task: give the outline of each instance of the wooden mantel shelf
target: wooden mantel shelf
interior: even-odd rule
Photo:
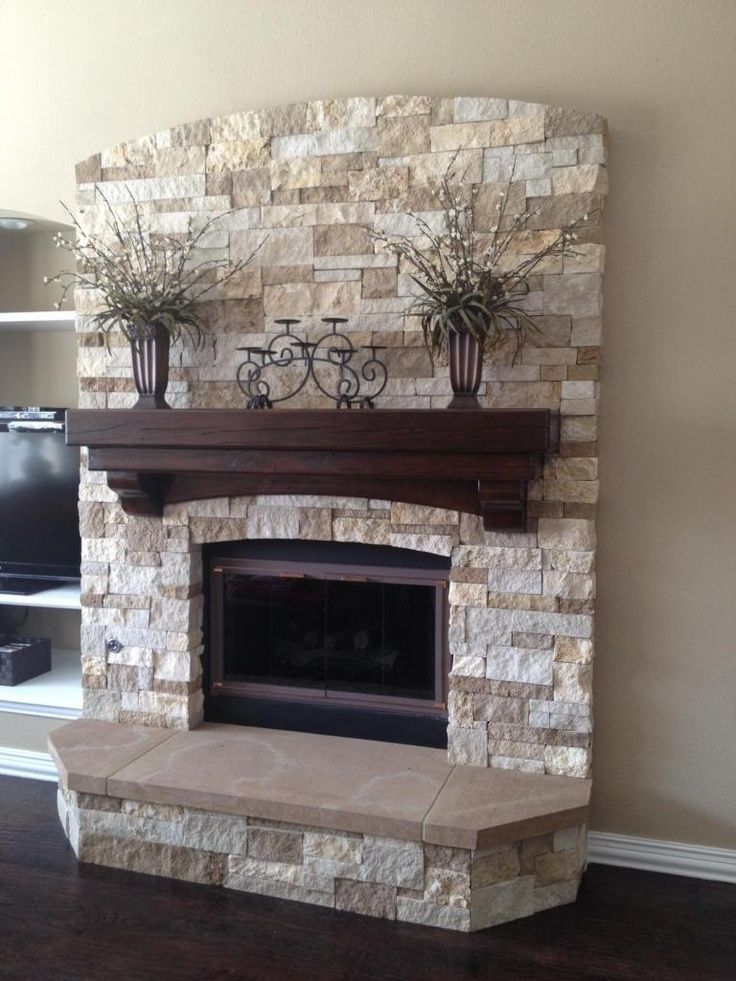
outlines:
[[[556,449],[557,416],[547,410],[231,410],[130,410],[70,410],[67,414],[67,443],[89,447],[89,469],[107,472],[108,482],[128,514],[160,515],[165,504],[221,496],[299,494],[367,497],[427,505],[483,515],[485,529],[524,529],[526,522],[526,483],[538,475],[546,452]]]

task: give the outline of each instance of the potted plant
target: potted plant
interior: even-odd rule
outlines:
[[[409,212],[416,225],[418,236],[373,234],[382,247],[397,256],[418,288],[418,295],[407,312],[420,316],[425,343],[433,360],[440,354],[448,353],[450,379],[454,395],[450,408],[476,408],[484,355],[500,347],[509,337],[513,339],[515,361],[527,339],[528,332],[540,329],[524,306],[524,300],[530,290],[529,279],[544,260],[551,256],[575,255],[576,228],[588,221],[587,214],[564,228],[542,248],[522,254],[518,248],[520,233],[525,232],[531,217],[538,212],[528,211],[512,216],[507,215],[509,195],[502,191],[496,207],[499,216],[489,233],[479,234],[475,226],[477,185],[467,186],[463,180],[454,179],[454,157],[434,190],[441,206],[441,230],[436,232],[422,216]]]
[[[99,296],[101,309],[92,319],[108,338],[111,331],[119,329],[130,343],[134,381],[139,397],[134,407],[138,409],[169,408],[165,400],[169,371],[170,344],[184,338],[197,348],[203,340],[203,326],[197,304],[209,293],[233,277],[249,264],[262,245],[263,240],[247,258],[233,262],[228,259],[198,259],[197,250],[205,247],[206,237],[229,212],[220,212],[194,226],[192,219],[188,223],[186,233],[180,236],[152,234],[145,229],[145,220],[140,207],[131,195],[133,213],[129,223],[117,214],[104,194],[98,189],[107,211],[105,236],[88,232],[64,204],[74,226],[74,237],[56,233],[55,245],[68,251],[76,260],[76,269],[44,278],[44,283],[61,285],[61,296],[55,307],[60,308],[70,290],[77,287],[92,290]]]

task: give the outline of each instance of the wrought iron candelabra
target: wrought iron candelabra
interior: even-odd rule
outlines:
[[[277,403],[286,401],[300,393],[311,378],[319,391],[334,403],[337,408],[374,408],[374,401],[385,389],[388,379],[388,372],[385,364],[376,354],[385,348],[377,345],[368,345],[356,348],[348,336],[338,330],[338,325],[347,322],[347,318],[327,317],[323,320],[331,328],[315,342],[309,342],[296,336],[292,331],[293,326],[301,322],[297,319],[284,318],[274,321],[284,329],[273,337],[266,348],[246,346],[237,349],[247,352],[247,359],[237,368],[237,383],[247,399],[247,407],[251,409],[270,409]],[[273,396],[273,381],[280,369],[292,368],[295,379],[284,394],[277,397]],[[328,388],[327,376],[337,374],[334,388]],[[360,352],[365,352],[364,358],[360,360]]]

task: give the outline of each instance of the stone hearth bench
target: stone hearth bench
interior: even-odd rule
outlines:
[[[448,764],[444,750],[247,727],[206,724],[191,732],[78,720],[54,730],[48,741],[59,771],[61,817],[68,837],[81,861],[213,884],[391,918],[464,930],[481,928],[574,900],[585,859],[585,831],[590,791],[589,780]]]

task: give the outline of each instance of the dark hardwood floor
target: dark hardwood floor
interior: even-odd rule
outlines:
[[[473,935],[395,924],[283,901],[77,864],[57,821],[53,784],[0,777],[0,978],[68,981],[172,979],[275,981],[350,981],[354,979],[443,981],[469,979],[562,981],[568,979],[673,979],[689,981],[736,978],[736,886],[593,865],[586,874],[578,903]]]

